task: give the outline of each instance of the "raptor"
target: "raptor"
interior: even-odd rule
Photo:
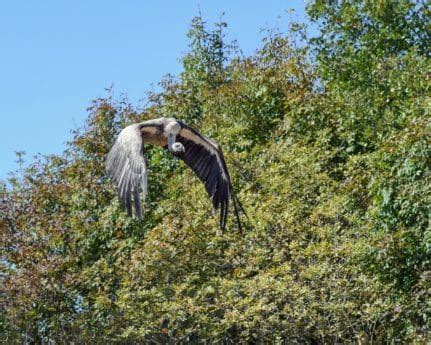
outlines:
[[[176,157],[184,161],[204,184],[213,206],[214,210],[220,209],[220,228],[225,229],[227,220],[230,198],[233,202],[234,209],[239,229],[241,232],[241,224],[239,214],[240,210],[245,213],[233,190],[226,164],[220,146],[213,140],[202,135],[196,130],[190,127],[183,122],[172,118],[159,118],[130,125],[124,128],[118,136],[106,159],[106,172],[117,185],[119,198],[122,206],[127,212],[132,217],[132,202],[138,218],[142,220],[142,211],[140,197],[140,191],[142,192],[144,201],[147,190],[147,167],[144,144],[150,144],[166,148]]]

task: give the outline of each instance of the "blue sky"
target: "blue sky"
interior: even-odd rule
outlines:
[[[25,150],[27,162],[37,153],[49,154],[62,152],[73,128],[82,126],[87,115],[86,110],[92,99],[106,95],[105,89],[113,84],[114,95],[126,94],[135,105],[166,73],[176,74],[182,69],[179,60],[187,48],[187,33],[191,18],[200,12],[209,23],[217,22],[224,11],[223,19],[228,23],[229,38],[237,40],[241,49],[247,54],[252,52],[259,46],[262,36],[261,29],[278,26],[286,28],[286,9],[295,9],[295,14],[289,16],[297,20],[304,20],[305,1],[292,1],[200,0],[173,1],[126,0],[120,1],[94,0],[88,1],[18,0],[1,2],[0,7],[0,118],[1,122],[0,149],[0,180],[5,180],[9,172],[17,168],[15,151]]]

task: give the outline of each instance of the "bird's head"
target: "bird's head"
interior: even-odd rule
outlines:
[[[182,143],[178,142],[176,142],[172,145],[171,150],[174,154],[179,154],[185,152],[185,149]]]
[[[164,135],[168,138],[168,149],[175,155],[177,155],[185,151],[184,145],[179,142],[176,142],[176,136],[180,133],[181,129],[181,126],[177,121],[173,120],[171,121],[165,125],[164,131]]]

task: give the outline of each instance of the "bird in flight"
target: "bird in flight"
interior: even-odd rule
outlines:
[[[239,215],[239,210],[246,214],[233,191],[226,164],[220,146],[214,141],[204,136],[181,121],[173,118],[159,118],[126,126],[118,136],[106,159],[106,172],[117,185],[120,202],[123,208],[127,210],[128,215],[132,217],[132,197],[137,216],[141,221],[142,215],[139,191],[141,188],[144,201],[147,190],[147,167],[144,144],[150,144],[167,148],[172,154],[185,162],[195,173],[204,184],[207,192],[212,201],[213,210],[220,209],[220,229],[225,229],[228,213],[229,199],[232,199],[239,229],[241,232],[241,225]]]

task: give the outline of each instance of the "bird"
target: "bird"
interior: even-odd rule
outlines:
[[[118,191],[118,195],[122,208],[126,210],[129,216],[133,217],[132,197],[137,218],[142,221],[142,212],[139,189],[141,190],[144,202],[147,191],[147,178],[148,170],[144,144],[149,144],[165,148],[192,169],[197,176],[204,184],[207,192],[212,202],[213,210],[220,209],[219,225],[223,231],[226,226],[229,204],[229,199],[232,199],[239,231],[243,231],[239,215],[239,211],[245,214],[244,209],[234,193],[226,164],[220,145],[215,141],[201,134],[193,128],[187,125],[183,121],[172,118],[162,117],[132,124],[122,129],[107,156],[105,166],[107,174],[116,184]]]

